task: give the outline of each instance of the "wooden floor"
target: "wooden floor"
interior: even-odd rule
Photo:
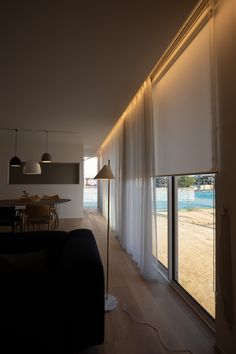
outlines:
[[[165,281],[153,282],[146,281],[140,277],[137,266],[131,259],[121,248],[119,242],[111,232],[110,263],[110,292],[117,297],[119,301],[118,308],[111,312],[105,314],[105,341],[103,345],[84,350],[81,354],[145,354],[176,353],[173,351],[166,351],[163,347],[156,331],[149,327],[138,323],[123,311],[124,303],[127,309],[137,320],[146,321],[158,329],[165,344],[172,349],[186,349],[185,353],[204,354],[208,354],[215,353],[214,348],[214,335],[189,307],[183,300]],[[71,219],[61,220],[59,229],[67,231],[78,228],[88,228],[92,230],[95,236],[105,269],[106,231],[106,221],[98,212],[92,211],[87,211],[83,219]]]

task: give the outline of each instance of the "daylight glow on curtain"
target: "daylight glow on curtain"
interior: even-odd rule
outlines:
[[[132,101],[125,112],[104,143],[101,148],[100,155],[103,164],[107,163],[108,158],[111,160],[111,165],[115,178],[111,183],[111,224],[115,229],[122,246],[133,258],[140,268],[140,272],[144,277],[154,279],[158,275],[152,264],[152,201],[151,178],[153,171],[153,116],[151,82],[147,80]],[[103,187],[103,206],[105,206],[106,191]],[[102,210],[106,215],[106,209]]]
[[[110,189],[111,187],[110,200],[111,205],[110,212],[110,224],[113,229],[119,234],[120,222],[121,197],[122,175],[122,163],[123,135],[123,116],[115,126],[112,130],[103,144],[100,151],[99,156],[100,164],[100,168],[104,165],[108,163],[108,160],[110,160],[111,166],[112,171],[115,177],[115,180],[111,180]],[[102,193],[101,192],[102,204],[102,209],[103,213],[107,218],[107,183],[99,182]]]

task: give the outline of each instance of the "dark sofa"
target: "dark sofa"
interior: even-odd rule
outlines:
[[[86,229],[77,229],[68,233],[60,231],[44,231],[16,233],[0,233],[0,352],[7,353],[29,352],[34,353],[75,353],[86,347],[103,343],[104,337],[104,278],[103,267],[94,237],[91,231]]]

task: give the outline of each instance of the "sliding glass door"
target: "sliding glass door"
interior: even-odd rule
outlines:
[[[177,284],[180,290],[183,289],[183,294],[187,294],[209,314],[214,318],[215,316],[215,178],[214,174],[207,174],[203,175],[193,175],[173,177],[159,177],[155,178],[154,195],[155,226],[153,229],[153,255],[159,263],[161,269],[166,269],[166,275],[173,284]]]
[[[177,245],[176,250],[177,262],[175,263],[177,267],[175,274],[176,280],[212,317],[215,317],[215,294],[214,290],[215,282],[215,186],[213,175],[192,175],[190,176],[182,176],[176,177],[177,193],[177,212],[176,217]]]

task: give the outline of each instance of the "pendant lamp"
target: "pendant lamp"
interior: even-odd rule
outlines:
[[[18,130],[16,128],[15,131],[15,156],[11,158],[10,162],[10,166],[13,167],[20,167],[21,165],[21,161],[17,156],[17,134]]]
[[[32,175],[37,174],[41,174],[41,168],[40,164],[36,161],[31,160],[26,162],[23,168],[23,174],[27,174]]]
[[[43,154],[41,158],[41,162],[44,163],[51,163],[52,161],[51,155],[47,152],[48,150],[48,131],[46,131],[46,152],[44,153]]]

